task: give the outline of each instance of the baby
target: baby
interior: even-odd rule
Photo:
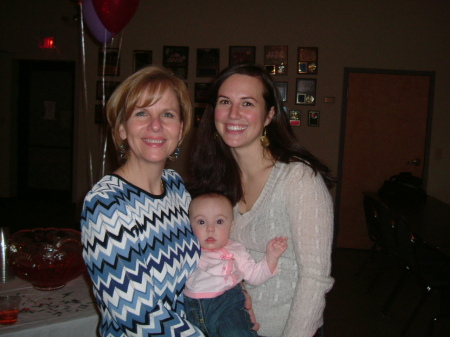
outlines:
[[[241,284],[242,279],[252,285],[259,286],[277,274],[278,259],[287,248],[287,237],[279,237],[272,239],[267,245],[265,258],[256,263],[242,245],[228,239],[234,222],[232,202],[225,196],[214,192],[202,194],[194,198],[190,204],[189,215],[192,228],[202,247],[200,262],[197,268],[188,279],[185,290],[185,309],[188,321],[194,324],[204,332],[206,336],[217,337],[227,337],[258,336],[251,322],[249,313],[244,308],[245,298]]]

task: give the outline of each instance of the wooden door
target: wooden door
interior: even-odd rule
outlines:
[[[434,73],[426,72],[400,72],[370,70],[346,69],[345,78],[345,91],[342,127],[338,185],[336,203],[336,216],[338,228],[337,246],[348,248],[367,248],[371,245],[367,235],[363,210],[362,195],[363,191],[377,191],[386,179],[401,172],[408,171],[419,177],[426,177],[429,130],[431,118],[431,100],[434,78]]]

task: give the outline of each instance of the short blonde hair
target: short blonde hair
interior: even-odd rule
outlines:
[[[143,106],[149,106],[158,102],[167,90],[173,90],[178,100],[180,108],[180,118],[183,125],[182,134],[180,143],[191,129],[192,123],[192,106],[188,90],[185,84],[181,79],[174,75],[172,71],[163,67],[153,65],[144,68],[131,75],[118,86],[108,101],[106,108],[106,112],[109,125],[111,129],[113,140],[118,151],[123,142],[120,136],[119,127],[129,119],[138,102],[144,97]]]

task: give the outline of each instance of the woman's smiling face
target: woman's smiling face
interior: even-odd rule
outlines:
[[[152,105],[148,106],[141,106],[142,102],[138,102],[127,121],[120,127],[120,136],[124,141],[126,138],[129,148],[129,160],[145,161],[151,163],[164,163],[167,159],[174,151],[181,138],[182,130],[182,123],[180,119],[180,108],[178,100],[173,90],[166,90],[158,101]]]
[[[224,81],[218,92],[215,110],[215,125],[219,134],[227,145],[234,149],[258,146],[262,149],[258,139],[262,136],[262,131],[265,125],[269,124],[274,112],[274,107],[270,108],[268,113],[266,103],[263,96],[263,85],[259,78],[246,75],[234,74]]]

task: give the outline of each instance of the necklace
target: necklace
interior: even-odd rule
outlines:
[[[164,192],[164,184],[161,178],[160,180],[161,194],[165,193]]]

